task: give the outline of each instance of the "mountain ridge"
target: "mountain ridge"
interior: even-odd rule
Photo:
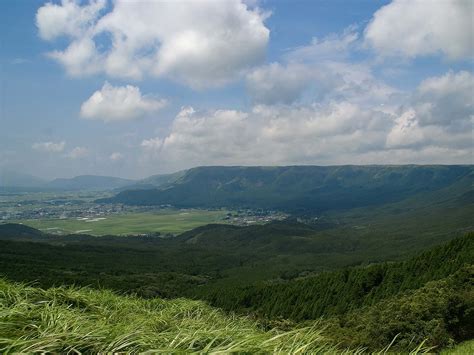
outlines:
[[[52,180],[47,180],[28,174],[9,171],[3,171],[0,175],[0,188],[4,189],[29,190],[47,191],[54,190],[114,190],[129,185],[134,184],[135,180],[121,178],[112,176],[94,175],[80,175],[69,178],[56,178]]]
[[[180,208],[202,207],[207,208],[230,207],[241,207],[303,211],[320,211],[379,205],[404,199],[421,192],[438,190],[457,183],[464,178],[474,181],[474,167],[469,165],[373,165],[311,166],[258,167],[198,167],[187,170],[175,181],[160,188],[137,190],[124,190],[111,198],[96,200],[102,203],[115,202],[133,205],[152,205],[169,204]],[[472,195],[467,194],[468,201]]]
[[[129,184],[133,183],[133,180],[115,177],[108,176],[94,175],[80,175],[72,178],[57,178],[47,183],[46,186],[51,188],[67,190],[112,190],[118,188],[123,187]]]

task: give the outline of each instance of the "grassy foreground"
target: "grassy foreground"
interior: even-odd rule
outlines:
[[[199,301],[192,301],[184,299],[168,300],[157,299],[145,300],[129,296],[120,296],[108,291],[99,291],[85,288],[63,287],[45,290],[13,283],[0,279],[0,352],[79,352],[83,353],[156,351],[169,352],[206,352],[210,353],[243,351],[248,352],[310,353],[335,352],[335,347],[327,343],[317,327],[303,328],[285,332],[276,330],[264,331],[254,322],[244,317],[230,316]]]
[[[474,340],[470,340],[462,343],[452,348],[441,351],[441,355],[445,355],[464,354],[474,354]]]

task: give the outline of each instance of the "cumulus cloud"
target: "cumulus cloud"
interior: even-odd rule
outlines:
[[[66,157],[72,159],[78,159],[83,158],[89,155],[89,151],[87,148],[76,146],[78,147],[73,148],[67,155],[66,153]]]
[[[85,74],[93,74],[98,72],[101,67],[101,60],[97,53],[94,40],[88,38],[83,38],[75,40],[65,50],[61,51],[56,50],[48,53],[49,57],[54,59],[61,63],[69,74],[73,76],[79,76]]]
[[[155,137],[156,138],[146,139],[141,142],[141,147],[148,151],[154,152],[158,152],[161,148],[163,143],[162,139]]]
[[[395,121],[395,125],[387,136],[387,147],[408,147],[428,145],[472,149],[472,132],[474,121],[474,99],[472,95],[474,91],[474,74],[464,71],[455,73],[451,71],[443,75],[426,79],[416,89],[408,106]]]
[[[57,143],[49,141],[50,142],[43,142],[33,143],[32,148],[38,151],[49,152],[58,153],[63,151],[65,147],[66,142],[65,141],[57,142]]]
[[[420,124],[425,125],[441,125],[458,131],[471,130],[472,128],[474,109],[474,76],[471,72],[464,71],[456,72],[451,71],[443,75],[426,79],[418,87],[414,100],[414,104],[417,108]]]
[[[177,1],[154,1],[134,2],[123,0],[114,1],[111,9],[104,14],[105,0],[97,0],[84,5],[72,0],[63,0],[60,5],[49,3],[39,9],[36,16],[36,22],[41,37],[46,40],[52,40],[60,36],[65,36],[70,40],[67,48],[54,51],[49,55],[63,65],[69,74],[76,76],[98,73],[105,73],[112,77],[140,79],[145,75],[152,75],[158,77],[168,77],[197,89],[225,84],[263,59],[269,38],[269,31],[263,23],[268,13],[264,13],[257,7],[250,8],[239,0],[220,1],[210,0],[185,2]]]
[[[59,4],[48,3],[37,11],[37,23],[40,36],[47,41],[62,37],[68,45],[49,53],[50,57],[62,64],[70,75],[77,76],[100,73],[112,77],[139,79],[146,77],[169,78],[196,89],[219,86],[243,76],[253,106],[247,109],[195,110],[190,107],[183,108],[174,119],[167,134],[139,140],[138,147],[143,153],[143,163],[149,166],[159,164],[164,170],[175,170],[197,165],[270,164],[416,163],[472,163],[472,141],[474,77],[468,71],[450,72],[422,81],[417,88],[403,92],[382,81],[366,47],[372,47],[377,55],[411,57],[440,54],[449,59],[465,59],[472,54],[472,3],[463,0],[441,1],[431,4],[418,0],[396,0],[377,11],[362,35],[354,26],[341,33],[313,39],[306,45],[288,50],[278,62],[261,64],[269,38],[269,32],[264,23],[266,16],[253,2],[236,0],[168,1],[151,1],[137,2],[117,0],[107,5],[105,0],[84,2],[64,0]],[[129,120],[158,111],[166,104],[164,100],[142,94],[136,85],[114,86],[107,83],[83,103],[80,114],[83,118],[110,121]],[[88,155],[88,149],[77,147],[64,156],[78,158]],[[110,162],[122,160],[123,154],[116,152],[103,157]],[[47,150],[42,145],[34,149]]]
[[[91,97],[84,102],[81,107],[80,114],[83,118],[102,120],[107,122],[114,121],[123,121],[137,118],[158,111],[166,105],[166,100],[162,99],[158,99],[142,95],[138,87],[129,85],[123,86],[113,86],[106,82],[101,89],[93,93]]]
[[[283,65],[279,63],[272,63],[267,65],[257,68],[248,74],[246,80],[247,89],[254,101],[261,103],[290,103],[299,99],[303,91],[309,88],[312,82],[318,79],[318,75],[307,66],[295,63],[296,64]]]
[[[422,128],[420,127],[416,117],[416,112],[414,109],[410,109],[404,112],[395,120],[395,124],[387,136],[386,146],[390,148],[411,147],[415,147],[420,144],[424,141],[426,137],[424,132]]]
[[[42,39],[48,40],[52,40],[60,36],[65,35],[73,37],[78,37],[84,35],[90,28],[98,17],[101,10],[103,10],[106,4],[106,0],[91,0],[88,5],[80,6],[77,1],[69,0],[62,0],[60,5],[49,2],[37,10],[36,18],[36,24],[39,30],[39,34]]]
[[[158,159],[163,166],[177,169],[192,165],[227,164],[273,164],[322,163],[348,149],[354,152],[381,148],[385,143],[384,136],[377,133],[386,129],[390,122],[390,117],[382,112],[366,112],[358,106],[347,102],[342,102],[320,107],[268,106],[260,105],[247,112],[232,110],[221,110],[206,112],[198,112],[190,108],[183,109],[174,120],[170,133],[165,137],[146,140],[141,143],[147,159]]]
[[[412,58],[418,56],[431,55],[440,53],[450,59],[472,58],[473,49],[473,2],[468,0],[430,1],[418,0],[395,0],[378,10],[365,30],[365,39],[368,45],[374,48],[376,52],[383,56],[400,56]]]
[[[366,105],[362,102],[341,99],[297,105],[256,105],[249,111],[225,110],[197,111],[192,108],[184,108],[176,117],[167,136],[147,139],[141,143],[144,156],[143,163],[157,162],[170,171],[198,165],[322,164],[371,163],[472,163],[472,129],[452,130],[449,119],[439,120],[444,113],[438,109],[446,100],[446,95],[460,95],[465,98],[450,102],[449,112],[459,112],[459,121],[473,124],[472,100],[461,92],[469,88],[468,83],[473,79],[464,72],[449,72],[444,75],[426,79],[398,106],[388,110],[384,107]],[[449,89],[444,87],[444,82],[450,82]],[[427,110],[427,105],[433,109]]]
[[[247,90],[254,102],[266,104],[287,104],[298,101],[347,100],[354,102],[365,102],[371,105],[377,105],[394,101],[394,96],[398,94],[398,91],[379,80],[373,75],[371,67],[366,63],[359,63],[351,58],[351,54],[357,46],[358,36],[355,28],[350,27],[340,35],[334,34],[322,39],[313,38],[310,44],[293,49],[284,56],[282,63],[272,63],[258,67],[248,73],[246,77]]]

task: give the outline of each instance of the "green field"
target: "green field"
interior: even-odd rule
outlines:
[[[185,210],[167,209],[154,212],[129,213],[118,215],[111,215],[103,217],[105,219],[91,218],[87,220],[69,219],[36,219],[16,221],[49,233],[67,234],[74,233],[82,233],[94,235],[104,235],[108,234],[119,235],[137,234],[154,232],[178,234],[202,225],[213,223],[224,223],[223,219],[228,211],[224,210],[218,210],[214,211],[191,209]]]

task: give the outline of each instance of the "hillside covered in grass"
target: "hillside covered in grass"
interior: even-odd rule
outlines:
[[[67,352],[80,353],[153,351],[164,352],[250,352],[313,353],[335,351],[337,347],[328,344],[317,324],[309,327],[283,331],[275,329],[264,330],[250,319],[226,314],[201,302],[183,299],[169,300],[158,299],[146,300],[129,296],[120,296],[108,291],[101,291],[85,288],[63,287],[46,290],[0,280],[0,352],[44,352],[63,353]]]

